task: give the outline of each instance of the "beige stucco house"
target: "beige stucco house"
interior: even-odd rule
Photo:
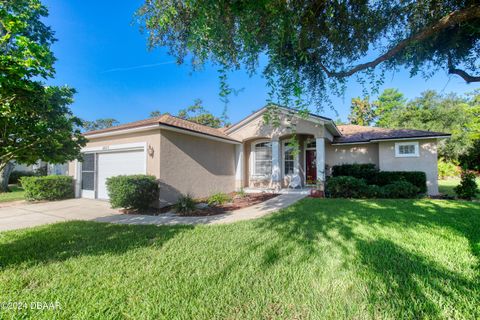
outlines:
[[[105,182],[110,176],[133,174],[149,174],[157,177],[160,185],[160,205],[172,203],[182,194],[188,193],[195,197],[205,197],[217,192],[229,192],[243,188],[287,188],[293,181],[303,187],[324,181],[333,165],[348,163],[374,163],[380,170],[393,171],[424,171],[427,176],[428,194],[433,195],[438,194],[437,177],[437,140],[443,138],[449,138],[448,134],[415,130],[398,130],[350,125],[336,126],[332,119],[312,114],[306,117],[300,117],[287,108],[280,107],[279,125],[273,126],[265,123],[264,115],[268,108],[263,108],[228,128],[214,129],[168,115],[130,123],[110,128],[84,133],[90,142],[83,148],[83,162],[76,161],[69,163],[69,174],[75,178],[77,197],[108,199]],[[293,133],[301,152],[293,152],[292,137]]]

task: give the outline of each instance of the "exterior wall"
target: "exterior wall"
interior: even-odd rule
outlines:
[[[427,179],[428,195],[438,195],[438,184],[437,147],[437,142],[434,140],[419,140],[419,157],[395,157],[395,142],[379,142],[379,169],[385,171],[422,171],[426,173]]]
[[[150,131],[133,133],[121,135],[93,138],[90,139],[85,148],[109,146],[139,142],[146,142],[148,151],[152,150],[153,154],[151,156],[147,151],[147,174],[152,175],[159,179],[160,175],[160,134],[159,129]],[[75,166],[75,162],[73,161],[69,163],[68,170],[68,175],[76,177]]]
[[[374,143],[367,144],[349,145],[333,145],[327,142],[326,141],[325,147],[326,151],[325,160],[328,167],[327,174],[331,174],[331,169],[333,165],[350,164],[357,163],[362,164],[369,163],[373,163],[379,168],[379,148],[378,144]]]
[[[165,130],[161,130],[160,147],[161,151],[160,160],[160,203],[163,205],[175,202],[180,195],[188,193],[197,198],[207,197],[216,192],[231,192],[235,190],[235,145]]]

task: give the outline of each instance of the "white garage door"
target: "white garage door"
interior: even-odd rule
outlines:
[[[106,179],[113,176],[139,174],[145,174],[145,170],[146,162],[145,155],[143,150],[136,151],[103,153],[98,154],[97,177],[97,199],[109,199],[106,187]]]

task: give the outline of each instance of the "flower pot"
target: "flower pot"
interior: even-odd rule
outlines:
[[[324,196],[324,191],[316,189],[311,189],[310,192],[310,196],[314,198],[323,198]]]

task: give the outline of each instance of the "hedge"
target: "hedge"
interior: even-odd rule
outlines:
[[[345,176],[349,176],[365,180],[370,185],[384,186],[390,184],[400,181],[408,182],[419,188],[420,193],[427,193],[426,176],[425,172],[417,171],[379,171],[374,164],[345,164],[341,165],[332,166],[332,177]]]
[[[326,196],[333,198],[414,198],[418,196],[419,192],[419,188],[406,181],[397,181],[384,186],[372,185],[368,185],[365,180],[349,176],[339,176],[337,177],[331,177],[327,180],[326,187]]]
[[[29,177],[21,177],[20,180],[21,184],[25,191],[25,199],[30,201],[35,200],[59,200],[63,199],[74,198],[74,185],[73,178],[69,176],[65,176],[49,175],[51,176]]]
[[[111,177],[107,179],[106,183],[111,205],[114,208],[121,208],[137,210],[145,210],[152,206],[158,199],[159,188],[155,176],[143,175],[123,175],[119,176]]]

